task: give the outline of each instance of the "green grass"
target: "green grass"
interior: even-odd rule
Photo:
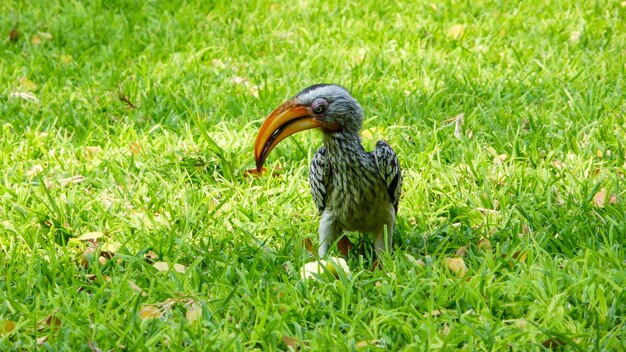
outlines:
[[[0,319],[15,322],[14,330],[0,332],[0,350],[111,350],[269,350],[299,347],[316,350],[376,349],[373,340],[387,349],[539,350],[563,343],[566,350],[617,350],[626,348],[626,193],[624,186],[626,123],[626,4],[616,1],[445,2],[269,1],[190,1],[179,4],[162,1],[3,1],[0,5],[0,95]],[[308,85],[322,82],[339,83],[351,89],[366,111],[364,144],[370,150],[379,138],[387,139],[399,155],[405,179],[397,226],[403,245],[384,261],[384,270],[370,272],[368,260],[349,259],[353,276],[306,283],[298,275],[299,268],[311,259],[300,244],[305,237],[316,242],[317,216],[308,189],[308,163],[322,139],[311,131],[284,141],[271,155],[267,166],[281,168],[279,177],[246,178],[243,171],[253,166],[252,143],[262,118],[288,97]],[[94,230],[105,233],[99,243],[119,246],[111,260],[81,263],[85,244],[72,239]],[[194,323],[184,317],[188,308],[180,302],[158,319],[139,319],[142,307],[179,297],[202,305],[202,317]],[[467,276],[458,279],[443,262],[466,244]],[[144,256],[151,250],[159,261],[186,265],[186,273],[157,271]],[[462,137],[455,138],[453,116],[465,113]],[[605,188],[605,206],[596,206],[594,196]],[[15,92],[34,94],[39,104],[15,96]],[[15,42],[8,39],[12,27],[21,34]],[[418,267],[406,255],[426,262]],[[144,290],[143,296],[128,283],[133,282]],[[491,248],[478,248],[488,237]]]

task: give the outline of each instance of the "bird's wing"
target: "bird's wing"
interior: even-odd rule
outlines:
[[[321,147],[316,153],[313,158],[310,165],[310,171],[309,180],[313,199],[320,213],[323,213],[325,208],[327,189],[329,184],[331,171],[330,162],[326,154],[326,147]]]
[[[396,211],[398,210],[398,204],[401,192],[402,182],[402,177],[398,159],[394,150],[383,140],[377,142],[376,147],[373,153],[374,155],[376,165],[380,175],[385,183],[386,184],[388,193]]]

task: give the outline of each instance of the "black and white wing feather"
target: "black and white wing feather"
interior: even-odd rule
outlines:
[[[397,214],[398,208],[398,204],[401,192],[402,182],[401,172],[397,156],[393,149],[383,140],[377,142],[376,147],[373,153],[374,155],[376,165],[380,175],[386,184],[388,193]]]
[[[326,197],[330,180],[330,175],[331,171],[330,162],[326,155],[327,151],[325,147],[321,147],[316,153],[311,161],[309,179],[312,196],[320,215],[324,211],[326,204]]]

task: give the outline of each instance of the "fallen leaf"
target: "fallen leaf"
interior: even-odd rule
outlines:
[[[81,183],[85,181],[85,177],[81,175],[76,175],[71,177],[65,178],[60,180],[60,184],[63,186],[65,186],[71,184],[77,184]]]
[[[176,263],[174,265],[174,270],[180,273],[185,273],[187,268],[184,265]]]
[[[460,39],[463,36],[465,27],[463,24],[455,24],[449,28],[448,33],[447,33],[449,37],[456,40]]]
[[[48,335],[44,335],[46,336],[42,336],[38,338],[37,337],[37,341],[36,339],[38,345],[41,345],[48,341]]]
[[[12,43],[16,43],[19,39],[20,34],[17,28],[12,28],[9,33],[9,41]]]
[[[81,264],[84,268],[88,268],[93,261],[94,259],[95,253],[95,249],[90,247],[85,249],[82,255],[81,260]]]
[[[139,313],[140,318],[143,319],[152,319],[159,318],[162,316],[162,312],[157,305],[144,305]]]
[[[98,155],[102,152],[102,148],[98,146],[87,146],[85,147],[84,148],[84,154],[87,159],[92,159]]]
[[[386,343],[384,339],[380,339],[376,340],[365,340],[357,342],[355,345],[356,348],[361,348],[373,346],[373,347],[384,348],[386,347]]]
[[[602,158],[604,154],[603,153],[599,148],[596,152],[596,155],[600,158]]]
[[[39,164],[35,164],[37,165],[32,166],[26,173],[27,178],[31,180],[43,171],[43,167]]]
[[[466,245],[457,249],[456,254],[459,257],[463,257],[467,252],[470,248],[470,245]]]
[[[285,335],[282,338],[282,340],[285,345],[294,349],[298,351],[299,347],[298,345],[302,343],[301,342],[299,339]]]
[[[33,45],[37,45],[41,44],[41,40],[42,41],[38,34],[34,34],[31,38],[31,42]]]
[[[464,113],[461,113],[454,117],[455,123],[455,127],[454,136],[458,139],[460,139],[462,136],[462,127],[464,123]]]
[[[72,62],[73,60],[72,56],[68,55],[61,55],[60,60],[60,62],[64,64],[68,64]]]
[[[467,268],[464,262],[463,258],[444,258],[443,260],[444,264],[448,267],[448,269],[459,277],[463,277],[467,272]]]
[[[348,237],[344,235],[345,236],[342,236],[337,244],[338,249],[342,255],[342,256],[347,257],[350,251],[354,246],[351,242]]]
[[[500,154],[496,156],[493,161],[494,165],[499,165],[503,164],[503,162],[509,157],[505,154]]]
[[[80,241],[84,241],[95,242],[99,239],[103,237],[105,235],[101,232],[99,231],[95,231],[93,232],[89,232],[85,233],[77,238],[76,239]]]
[[[565,163],[564,163],[559,160],[555,159],[552,163],[553,163],[554,167],[560,170],[565,168]]]
[[[136,291],[141,295],[145,297],[147,294],[142,288],[132,281],[130,280],[129,279],[128,284],[132,289]]]
[[[21,77],[19,80],[20,87],[25,91],[29,92],[33,91],[37,89],[37,85],[26,77]]]
[[[0,319],[0,335],[8,333],[14,330],[15,326],[14,322],[10,320],[2,319]]]
[[[53,39],[53,37],[51,33],[47,32],[38,32],[38,35],[43,39],[48,41]]]
[[[488,250],[491,248],[491,244],[489,240],[485,237],[483,237],[478,241],[477,246],[478,248],[482,250]]]
[[[424,318],[433,317],[437,317],[443,314],[445,312],[437,309],[430,312],[425,312],[423,315]]]
[[[88,344],[89,349],[93,352],[102,352],[102,350],[100,348],[96,347],[93,341],[89,341]]]
[[[565,341],[564,343],[561,339],[554,337],[552,338],[550,338],[544,341],[542,344],[545,348],[554,348],[565,345]]]
[[[166,262],[159,261],[152,264],[154,268],[158,269],[157,270],[162,272],[166,272],[170,270],[170,265]],[[186,267],[185,266],[181,264],[177,263],[173,264],[173,269],[178,272],[180,273],[184,273],[186,271]]]
[[[317,253],[314,247],[310,238],[306,238],[302,240],[303,248],[304,246],[305,250],[314,256],[317,257]]]
[[[130,150],[134,155],[138,155],[141,151],[142,148],[141,147],[138,143],[132,142],[131,142],[129,146]]]
[[[257,177],[261,175],[266,172],[267,172],[267,168],[263,167],[262,167],[261,171],[259,171],[255,168],[248,169],[244,171],[243,176],[247,178],[248,177],[256,176]],[[278,167],[274,167],[272,171],[271,176],[276,177],[280,176],[282,169],[283,168]]]
[[[593,199],[594,201],[595,206],[600,207],[604,207],[606,203],[607,199],[607,189],[603,188],[595,194]],[[613,194],[612,193],[608,199],[608,204],[616,204],[617,202],[617,197]]]
[[[158,256],[154,251],[150,250],[144,256],[147,262],[151,264],[154,263],[154,260],[159,258],[158,257]]]
[[[38,325],[39,325],[38,331],[43,331],[47,328],[48,328],[54,331],[58,331],[60,328],[62,321],[52,313],[45,318],[39,321]]]
[[[570,42],[574,43],[578,42],[581,36],[581,32],[579,31],[574,31],[570,33],[570,39],[569,37]]]
[[[425,267],[426,265],[423,259],[415,259],[414,257],[407,253],[405,253],[405,258],[412,264],[417,267]]]
[[[322,260],[310,262],[306,263],[300,270],[300,275],[302,279],[313,279],[317,278],[322,275],[326,271],[331,273],[337,278],[339,278],[339,271],[343,272],[346,276],[350,274],[350,270],[345,259],[336,257],[330,257],[326,260]]]
[[[9,94],[9,99],[21,98],[22,99],[26,101],[38,104],[41,101],[31,92],[13,92]]]
[[[186,319],[189,323],[193,323],[201,319],[202,317],[202,306],[194,302],[187,310],[186,315]]]
[[[449,335],[450,330],[450,326],[449,328],[448,324],[444,324],[442,328],[441,334],[446,336]]]

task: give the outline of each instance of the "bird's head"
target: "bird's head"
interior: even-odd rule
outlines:
[[[341,132],[358,134],[362,126],[363,110],[359,103],[353,98],[348,90],[338,85],[326,84],[318,84],[306,88],[295,96],[273,110],[263,123],[256,138],[254,151],[257,170],[260,172],[266,158],[274,147],[285,138],[295,133],[309,129],[318,128],[327,136],[331,138],[336,133]]]

